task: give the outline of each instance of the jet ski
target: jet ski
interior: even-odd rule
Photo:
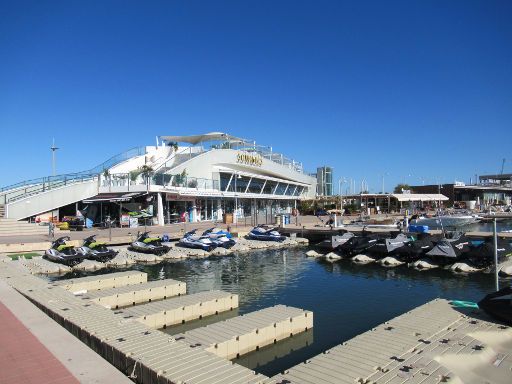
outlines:
[[[490,316],[499,321],[507,324],[512,326],[512,287],[505,287],[498,291],[487,295],[478,303],[479,308],[486,312]]]
[[[208,237],[216,246],[226,248],[226,249],[230,248],[236,244],[236,241],[233,239],[231,234],[227,231],[217,228],[211,228],[203,232],[202,237]]]
[[[119,253],[113,249],[107,248],[106,243],[100,242],[95,241],[96,234],[85,238],[83,244],[78,250],[85,255],[87,259],[103,262],[109,261],[113,258]]]
[[[55,262],[69,266],[74,266],[82,262],[87,256],[81,252],[73,246],[65,243],[70,240],[70,236],[65,236],[57,239],[53,242],[51,248],[47,250],[43,256],[43,258]]]
[[[168,252],[170,248],[168,246],[162,245],[160,237],[149,237],[149,232],[145,232],[138,235],[138,237],[135,241],[131,243],[130,248],[138,252],[155,254],[156,255],[162,255]]]
[[[281,235],[274,227],[267,227],[263,225],[254,227],[249,233],[248,237],[253,240],[268,241],[275,241],[280,242],[284,241],[286,237]]]
[[[209,236],[205,236],[197,235],[195,228],[193,231],[187,232],[179,242],[178,245],[189,248],[200,249],[204,250],[208,252],[211,251],[217,247],[217,244],[212,241]]]
[[[368,249],[367,253],[373,258],[382,258],[394,254],[396,250],[402,247],[411,241],[411,240],[408,236],[400,232],[395,238],[382,238],[378,239],[376,243],[372,247]]]
[[[436,260],[438,262],[445,265],[454,262],[460,261],[464,259],[466,255],[470,250],[471,240],[463,234],[460,234],[451,239],[445,238],[437,241],[435,245],[431,250],[426,253],[426,256]]]
[[[364,232],[362,236],[354,236],[350,238],[344,243],[338,246],[335,251],[346,257],[350,257],[355,256],[359,254],[363,254],[368,251],[377,244],[377,243],[382,237],[381,235],[373,234],[368,234]]]
[[[349,240],[351,238],[355,236],[352,232],[347,232],[340,236],[340,235],[331,236],[331,239],[327,239],[322,241],[322,242],[316,244],[314,247],[325,252],[331,252],[339,246],[343,244]]]
[[[416,240],[408,242],[394,251],[394,255],[401,261],[408,263],[416,261],[420,259],[435,246],[436,242],[440,240],[439,236],[435,236],[428,233],[418,233]]]
[[[471,247],[465,258],[468,264],[476,268],[487,268],[494,265],[494,238],[486,238],[483,243],[476,246]],[[507,258],[512,256],[512,247],[509,241],[498,237],[497,242],[497,249],[498,263],[505,261]]]

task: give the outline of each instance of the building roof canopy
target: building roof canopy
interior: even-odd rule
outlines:
[[[195,145],[202,142],[211,141],[220,141],[241,142],[245,142],[245,140],[230,135],[225,133],[219,132],[212,132],[204,134],[187,136],[161,136],[160,138],[166,142],[189,143]]]
[[[392,194],[391,196],[395,198],[399,201],[401,202],[410,201],[446,201],[450,199],[444,195],[440,194],[409,194],[405,193],[403,194]]]

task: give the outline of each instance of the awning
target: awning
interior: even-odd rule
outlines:
[[[410,194],[404,193],[406,194],[392,194],[391,197],[396,198],[399,202],[418,201],[445,201],[449,200],[449,198],[441,194]]]
[[[212,132],[204,134],[199,135],[183,136],[160,136],[161,140],[168,142],[185,143],[189,143],[195,145],[201,142],[212,141],[223,141],[238,142],[242,143],[246,141],[245,140],[220,132]]]
[[[120,202],[129,201],[133,198],[143,195],[144,193],[135,192],[137,193],[105,193],[99,194],[91,198],[83,200],[83,203],[107,202]]]

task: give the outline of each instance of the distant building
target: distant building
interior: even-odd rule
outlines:
[[[448,197],[449,199],[448,205],[458,204],[463,202],[467,205],[473,205],[473,202],[478,205],[501,204],[510,204],[512,200],[512,174],[505,174],[501,175],[490,175],[480,176],[478,184],[469,185],[459,182],[451,184],[411,186],[412,193],[423,193],[425,194],[440,193]]]
[[[324,166],[317,168],[316,179],[317,177],[317,196],[333,196],[333,167]]]

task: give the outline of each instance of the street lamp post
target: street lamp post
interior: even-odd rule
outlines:
[[[59,148],[55,146],[55,140],[53,137],[52,145],[50,148],[52,152],[52,176],[55,176],[56,174],[55,156],[55,153]]]
[[[343,178],[340,178],[339,181],[339,186],[340,204],[340,210],[342,216],[343,214],[343,196],[342,187],[344,182],[346,182],[347,181]]]

